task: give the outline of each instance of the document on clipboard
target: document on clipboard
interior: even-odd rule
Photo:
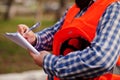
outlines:
[[[28,49],[32,51],[32,52],[36,54],[40,54],[27,40],[18,32],[14,32],[16,33],[6,33],[4,34],[6,38],[10,39],[12,41],[18,45],[24,48],[24,49]]]

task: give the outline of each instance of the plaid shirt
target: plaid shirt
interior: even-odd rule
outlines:
[[[43,68],[45,72],[49,75],[49,80],[53,80],[52,77],[54,75],[66,80],[76,80],[76,78],[82,77],[87,78],[91,78],[102,75],[103,74],[110,71],[112,69],[116,62],[118,58],[120,51],[120,2],[117,2],[113,3],[109,6],[108,7],[100,19],[97,29],[95,38],[94,39],[91,43],[91,45],[85,49],[80,51],[80,50],[72,52],[65,56],[59,55],[61,56],[56,56],[52,54],[45,56],[43,64]],[[51,27],[45,29],[37,33],[36,32],[37,38],[37,43],[35,47],[37,50],[42,51],[40,50],[45,50],[49,51],[52,50],[52,47],[54,35],[60,28],[64,21],[65,16],[66,14],[65,14],[56,24]],[[78,14],[78,16],[81,16],[85,11],[85,9]]]

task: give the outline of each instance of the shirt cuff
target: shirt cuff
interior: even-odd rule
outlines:
[[[54,68],[57,61],[58,57],[54,56],[56,55],[49,54],[45,56],[44,59],[43,64],[43,68],[46,74],[48,74],[50,76],[56,76],[57,74],[55,68]]]
[[[40,51],[39,47],[41,43],[41,39],[40,36],[37,35],[37,33],[35,34],[36,38],[36,44],[34,45],[35,49],[38,49],[36,50]]]

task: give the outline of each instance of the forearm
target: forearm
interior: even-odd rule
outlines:
[[[61,26],[63,22],[63,20],[59,21],[53,26],[49,28],[47,28],[41,31],[36,33],[36,40],[37,38],[36,45],[34,46],[37,50],[41,51],[42,50],[46,50],[51,51],[52,49],[52,44],[54,35]]]
[[[59,57],[52,55],[51,54],[46,56],[44,59],[44,69],[47,74],[53,76],[53,75],[61,78],[68,79],[73,79],[73,80],[79,77],[89,78],[98,76],[103,74],[106,72],[107,72],[112,69],[112,68],[116,62],[118,57],[119,57],[120,49],[120,39],[119,41],[120,33],[120,22],[119,24],[120,18],[120,11],[117,9],[120,9],[119,5],[117,4],[118,5],[110,6],[109,8],[106,12],[105,14],[110,14],[108,15],[104,15],[99,24],[98,27],[96,35],[94,39],[91,43],[91,45],[82,51],[77,51],[69,53],[67,56],[63,56]],[[109,13],[113,11],[116,11],[112,13]]]
[[[45,72],[49,75],[55,76],[66,79],[77,79],[75,78],[80,77],[89,78],[94,77],[104,74],[104,73],[109,71],[113,66],[116,62],[118,54],[118,48],[115,53],[116,54],[109,53],[109,52],[107,53],[102,51],[101,53],[99,50],[99,46],[97,45],[98,50],[93,48],[88,48],[83,51],[79,51],[73,52],[66,56],[57,57],[57,56],[52,55],[48,55],[45,57],[44,64],[44,68]],[[118,47],[120,47],[119,45]]]
[[[116,43],[116,45],[112,47],[107,46],[109,48],[102,47],[104,48],[101,48],[101,46],[106,46],[106,45],[101,44],[97,44],[93,43],[91,46],[86,49],[82,51],[78,51],[70,53],[66,56],[56,57],[58,56],[51,55],[47,55],[44,60],[44,68],[45,72],[49,75],[54,75],[58,77],[66,79],[70,79],[74,78],[74,79],[78,77],[83,77],[87,78],[94,77],[104,74],[104,73],[110,71],[113,66],[116,62],[117,58],[119,55],[119,48],[120,43]],[[112,50],[115,48],[116,48],[116,50]],[[117,42],[119,41],[118,39]]]
[[[52,45],[54,34],[59,30],[62,25],[63,24],[66,13],[65,13],[58,22],[54,25],[41,31],[36,33],[36,37],[37,41],[36,39],[36,45],[34,45],[35,48],[40,51],[42,50],[46,50],[51,51],[52,49]],[[66,12],[67,12],[67,11],[66,10]]]

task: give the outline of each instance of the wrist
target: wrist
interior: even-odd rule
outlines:
[[[35,34],[34,40],[32,44],[34,46],[35,46],[37,42],[37,38]]]
[[[47,55],[51,53],[45,51],[41,51],[40,53],[41,59],[41,64],[42,62],[41,66],[42,68],[44,64],[44,60]]]

